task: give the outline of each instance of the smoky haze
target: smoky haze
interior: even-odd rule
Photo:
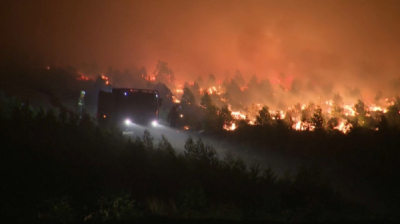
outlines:
[[[338,1],[310,1],[304,0],[282,1],[232,1],[218,0],[188,1],[182,0],[160,1],[105,1],[16,1],[6,0],[1,3],[0,23],[2,32],[0,39],[0,46],[4,49],[20,49],[45,64],[71,65],[80,68],[88,64],[95,64],[98,71],[106,71],[109,66],[121,69],[144,66],[151,74],[158,60],[166,61],[174,71],[176,79],[181,82],[212,73],[220,80],[240,70],[247,82],[254,73],[260,79],[269,79],[273,83],[284,76],[286,87],[297,90],[338,92],[350,95],[361,95],[368,99],[373,99],[377,92],[381,91],[385,94],[398,94],[400,83],[400,67],[398,61],[400,57],[400,4],[396,1],[374,1],[370,0]]]

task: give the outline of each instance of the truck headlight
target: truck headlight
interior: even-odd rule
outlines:
[[[130,119],[126,119],[125,122],[126,126],[127,125],[133,124],[132,123]]]
[[[158,125],[158,122],[155,120],[151,122],[152,126],[155,127]]]

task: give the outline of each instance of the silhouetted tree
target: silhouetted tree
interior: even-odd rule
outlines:
[[[160,118],[167,120],[167,117],[170,110],[174,104],[172,98],[172,93],[170,89],[163,83],[159,82],[154,87],[154,89],[158,91],[160,94],[160,98],[162,98],[163,99],[161,108],[160,111],[160,115],[159,113]]]
[[[357,115],[361,116],[365,116],[367,111],[366,108],[366,107],[363,101],[359,99],[357,103],[354,106],[355,111]]]
[[[268,126],[272,125],[273,121],[272,117],[269,111],[269,107],[268,106],[264,106],[259,112],[259,114],[256,118],[256,123],[257,125]]]
[[[226,90],[226,92],[225,97],[235,106],[241,107],[241,104],[243,101],[244,100],[242,92],[239,85],[237,84],[235,80],[231,79],[224,83]]]
[[[168,67],[168,63],[159,60],[156,66],[156,68],[154,72],[153,73],[157,81],[162,82],[166,84],[171,84],[173,85],[175,80],[174,75],[174,73],[171,68]]]
[[[233,121],[233,116],[232,118],[231,112],[228,108],[227,106],[223,106],[218,112],[218,128],[220,132],[225,124],[226,125],[230,126],[231,125]]]
[[[294,79],[291,84],[291,87],[290,92],[293,94],[299,94],[301,89],[302,89],[301,82],[299,79]]]
[[[190,128],[194,128],[197,129],[199,125],[199,118],[201,118],[202,114],[200,108],[196,103],[194,95],[190,90],[188,87],[184,87],[184,92],[181,99],[181,111],[183,115],[183,118],[181,118],[181,124],[184,126],[188,125]]]
[[[396,97],[396,99],[393,104],[387,108],[387,112],[385,115],[389,124],[389,126],[394,127],[400,128],[400,97]]]
[[[234,79],[236,83],[240,86],[244,86],[245,85],[245,81],[240,71],[238,70],[237,70],[234,76]]]
[[[250,80],[248,85],[249,89],[253,89],[257,87],[258,83],[258,79],[256,75],[253,75]]]
[[[293,118],[295,116],[292,116],[296,113],[292,110],[294,109],[288,109],[285,114],[284,122],[289,126],[287,127],[291,127],[293,126],[295,122]]]
[[[213,102],[209,94],[205,92],[202,98],[201,99],[201,103],[200,103],[203,109],[203,128],[204,130],[213,132],[218,131],[222,131],[223,127],[221,120],[223,120],[219,115],[221,112],[218,108]]]
[[[356,126],[365,127],[369,127],[370,123],[370,118],[367,117],[367,109],[363,101],[362,100],[358,100],[358,102],[354,105],[354,109],[356,114],[355,118],[354,123]]]
[[[289,127],[289,124],[285,122],[285,118],[284,120],[280,112],[282,111],[276,111],[275,115],[274,116],[274,123],[275,127],[279,130],[285,130],[292,126],[290,125]]]
[[[258,114],[259,110],[259,108],[256,104],[252,103],[251,106],[250,105],[247,109],[247,114],[248,118],[256,118]]]
[[[315,126],[315,130],[319,131],[323,130],[324,126],[325,119],[324,118],[322,112],[322,110],[318,105],[314,113],[312,119],[311,117],[312,124]]]
[[[374,99],[376,103],[380,103],[379,102],[382,96],[382,91],[378,91],[377,94],[376,94]]]
[[[208,77],[207,84],[209,86],[215,86],[217,84],[215,76],[212,74],[211,73]]]
[[[195,103],[196,103],[194,94],[191,92],[189,88],[185,87],[183,91],[184,92],[181,98],[181,103],[182,105],[186,104],[189,105],[195,105]]]
[[[333,97],[332,114],[333,117],[340,118],[343,116],[344,109],[343,106],[343,100],[340,94],[335,94]]]

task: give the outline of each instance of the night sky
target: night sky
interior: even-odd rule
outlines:
[[[2,0],[0,4],[0,47],[4,49],[17,48],[49,64],[71,65],[78,68],[89,63],[97,63],[102,71],[110,66],[121,69],[137,66],[145,66],[150,74],[159,59],[168,62],[178,80],[183,81],[195,77],[212,73],[221,79],[227,74],[233,75],[237,69],[248,79],[254,74],[261,78],[275,80],[281,73],[288,79],[311,80],[314,84],[332,82],[339,90],[343,85],[361,89],[364,96],[373,97],[379,89],[385,93],[398,94],[400,85],[400,2],[384,0],[309,1],[305,0],[281,1],[245,1],[205,0],[197,1],[179,0],[161,1],[105,0],[63,1],[59,0],[41,1]]]

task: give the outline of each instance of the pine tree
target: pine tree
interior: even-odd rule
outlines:
[[[256,123],[257,125],[268,126],[272,125],[273,121],[271,114],[270,114],[268,106],[264,106],[259,112],[259,114],[256,118]]]
[[[325,120],[323,116],[321,107],[319,106],[318,105],[313,116],[311,119],[312,122],[315,127],[316,132],[317,131],[319,131],[323,130]]]

